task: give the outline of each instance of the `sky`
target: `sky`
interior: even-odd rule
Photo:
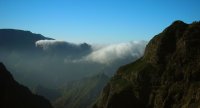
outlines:
[[[82,42],[95,43],[117,43],[130,41],[149,40],[154,36],[159,33],[165,28],[170,25],[173,21],[177,20],[181,20],[187,23],[200,20],[200,0],[0,0],[0,28],[7,28],[27,30],[36,33],[59,40],[78,43]]]

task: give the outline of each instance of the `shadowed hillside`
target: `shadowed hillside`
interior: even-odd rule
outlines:
[[[10,74],[2,63],[0,63],[0,88],[1,86],[0,93],[0,108],[53,108],[48,100],[45,99],[41,96],[35,95],[31,93],[29,89],[17,83],[13,78],[11,74]]]

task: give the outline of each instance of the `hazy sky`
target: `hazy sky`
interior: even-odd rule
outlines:
[[[124,42],[134,40],[147,40],[151,39],[154,35],[159,33],[167,26],[175,20],[182,20],[186,22],[186,23],[190,23],[195,20],[200,20],[200,0],[0,0],[0,28],[10,28],[27,30],[60,40],[63,40],[71,42],[78,42],[101,43],[113,43]]]

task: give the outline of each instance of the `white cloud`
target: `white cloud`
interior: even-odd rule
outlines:
[[[66,42],[65,41],[51,40],[39,40],[35,42],[36,47],[40,47],[44,49],[42,50],[46,50],[53,46],[62,45],[62,44],[66,44]]]
[[[104,64],[110,64],[116,61],[116,60],[125,59],[129,57],[133,57],[138,58],[142,56],[147,43],[146,41],[133,41],[129,42],[116,44],[104,45],[92,45],[92,51],[87,54],[88,55],[83,56],[80,58],[73,58],[75,57],[69,58],[68,59],[66,55],[66,59],[64,61],[67,63],[74,62],[72,63],[85,62],[92,62]],[[46,50],[53,47],[54,48],[59,48],[54,46],[66,45],[73,46],[71,47],[75,48],[81,45],[65,42],[66,41],[49,40],[40,40],[35,43],[37,47],[40,47]]]
[[[76,50],[81,48],[84,43],[78,44],[68,42],[64,41],[56,40],[39,40],[35,42],[36,47],[40,47],[44,50],[55,49],[64,48],[61,50],[68,50],[68,51],[72,50]]]
[[[106,45],[108,46],[97,47],[93,46],[93,52],[88,55],[82,59],[84,60],[100,63],[105,64],[109,64],[115,61],[116,60],[123,59],[127,57],[141,57],[143,55],[145,47],[147,43],[148,42],[142,41],[134,41],[130,42],[117,44]]]

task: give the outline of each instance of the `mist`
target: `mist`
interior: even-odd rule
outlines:
[[[64,41],[54,40],[39,40],[35,42],[36,47],[40,47],[44,50],[57,49],[62,48],[66,50],[69,50],[69,48],[74,49],[78,49],[83,48],[84,43],[77,44]],[[89,45],[88,46],[89,48]]]
[[[81,94],[77,96],[82,99],[81,102],[85,101],[88,96],[94,98],[93,96],[97,96],[100,91],[104,86],[109,79],[109,78],[113,76],[117,69],[122,65],[135,61],[143,55],[145,47],[147,43],[146,41],[133,41],[121,43],[109,44],[103,44],[95,45],[97,44],[79,43],[73,43],[65,41],[56,40],[51,38],[48,38],[38,34],[34,34],[30,32],[26,32],[18,30],[6,30],[5,34],[1,36],[0,55],[0,61],[3,62],[18,82],[28,87],[35,93],[39,94],[44,96],[53,102],[63,96],[64,98],[63,100],[67,99],[65,93],[62,92],[63,90],[67,92],[71,91],[71,89],[75,90],[79,90],[85,88],[90,88],[91,92],[89,90],[87,94],[83,99]],[[90,84],[90,81],[95,82],[95,86]],[[20,35],[16,38],[14,34],[18,33]],[[80,93],[85,93],[85,89]],[[83,86],[78,86],[81,84]],[[75,93],[77,91],[72,91]]]
[[[97,49],[94,45],[93,47],[93,51],[90,54],[83,58],[85,59],[83,60],[90,61],[103,64],[110,64],[116,61],[117,60],[124,59],[128,57],[133,57],[138,58],[142,56],[144,52],[144,49],[147,43],[146,41],[131,41],[131,42],[115,44],[112,44],[98,48]]]
[[[14,50],[11,52],[5,51],[1,51],[1,55],[6,55],[6,57],[1,56],[1,60],[12,69],[13,74],[15,75],[17,80],[22,83],[30,87],[33,87],[39,84],[45,86],[53,88],[62,85],[67,82],[83,78],[83,77],[90,76],[103,72],[111,76],[117,69],[120,65],[126,64],[132,61],[137,59],[142,56],[147,42],[143,41],[133,41],[125,43],[114,44],[104,45],[90,45],[86,43],[75,44],[64,41],[50,40],[37,40],[34,45],[36,50],[30,51],[32,50],[27,50],[22,51]]]
[[[108,75],[108,76],[112,76],[119,66],[129,63],[137,59],[142,56],[147,42],[145,41],[133,41],[115,44],[110,44],[104,45],[106,44],[99,45],[84,43],[75,44],[70,42],[57,40],[50,38],[45,37],[39,34],[34,34],[30,32],[23,31],[17,30],[6,30],[5,35],[1,37],[2,41],[0,48],[1,53],[0,54],[0,60],[10,69],[16,80],[30,88],[33,88],[38,85],[44,86],[48,88],[56,88],[61,86],[70,81],[81,79],[85,77],[92,76],[100,73],[104,73]],[[9,32],[13,32],[12,34],[19,34],[17,39]],[[3,37],[10,37],[8,39]]]

